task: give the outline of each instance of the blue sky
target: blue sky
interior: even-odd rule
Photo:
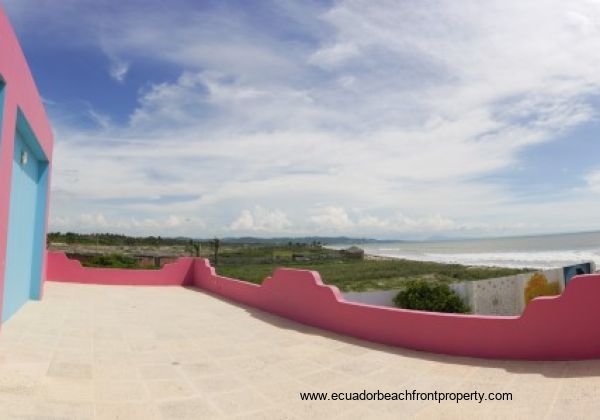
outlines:
[[[418,238],[441,235],[483,236],[600,229],[600,71],[600,4],[587,1],[409,1],[226,1],[4,0],[3,4],[20,39],[46,105],[57,138],[50,222],[51,230],[114,231],[136,234],[207,236],[351,235],[387,238]]]

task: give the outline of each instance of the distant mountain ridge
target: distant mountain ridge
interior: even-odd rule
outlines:
[[[406,242],[399,240],[381,240],[369,238],[355,238],[343,236],[337,237],[307,236],[305,237],[282,237],[268,238],[246,237],[230,237],[221,239],[225,243],[233,243],[240,244],[244,243],[251,244],[274,245],[285,245],[290,243],[304,243],[308,244],[317,242],[323,245],[340,244],[340,245],[365,244],[400,242]]]
[[[155,236],[135,237],[112,233],[88,233],[88,234],[68,232],[64,233],[58,232],[50,232],[48,235],[48,242],[53,243],[62,243],[106,245],[119,245],[176,246],[174,245],[184,246],[188,245],[190,241],[211,242],[214,238],[168,237]],[[231,237],[219,238],[223,244],[237,244],[262,245],[266,246],[270,245],[307,244],[312,244],[317,243],[321,245],[330,245],[335,244],[339,245],[368,244],[399,242],[405,242],[397,240],[382,240],[367,238],[354,238],[345,236],[333,237],[320,236],[286,237],[263,238],[247,236],[245,237]]]

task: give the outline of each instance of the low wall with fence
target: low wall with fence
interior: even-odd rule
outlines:
[[[123,269],[83,267],[80,261],[68,258],[63,252],[47,252],[47,280],[58,282],[91,284],[112,285],[134,285],[157,286],[184,286],[193,284],[193,268],[194,258],[183,257],[170,264],[166,264],[160,269]]]

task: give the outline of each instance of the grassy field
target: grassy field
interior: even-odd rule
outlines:
[[[136,259],[122,254],[115,253],[106,255],[96,256],[81,264],[85,267],[113,268],[132,269],[160,269],[160,267],[154,266],[141,266]]]
[[[405,260],[339,260],[307,262],[287,262],[280,264],[275,263],[222,265],[217,266],[217,272],[222,275],[239,279],[259,284],[278,267],[285,267],[312,270],[318,271],[325,283],[335,285],[343,291],[359,291],[397,289],[406,281],[420,279],[447,282],[479,280],[522,273],[526,270],[499,268],[471,267],[455,264],[445,264]]]
[[[207,242],[202,244],[198,250],[174,244],[169,248],[150,245],[140,249],[139,245],[125,246],[115,246],[105,245],[100,249],[105,255],[93,257],[85,266],[139,269],[160,267],[139,267],[135,256],[139,254],[180,255],[197,255],[209,258],[219,274],[259,284],[278,267],[286,267],[319,271],[325,283],[335,285],[343,291],[361,291],[395,289],[400,288],[407,280],[425,280],[445,282],[468,281],[512,275],[521,273],[526,270],[498,268],[472,267],[455,264],[447,264],[395,259],[353,259],[336,250],[326,248],[317,243],[289,243],[285,245],[271,245],[232,243],[221,243],[219,247],[218,260],[215,265],[214,244]],[[67,245],[66,250],[76,251],[85,254],[85,245]],[[89,248],[97,252],[100,248],[95,245]]]

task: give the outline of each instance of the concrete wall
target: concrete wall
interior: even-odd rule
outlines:
[[[469,303],[474,313],[485,315],[519,315],[524,311],[526,306],[525,299],[525,289],[533,274],[532,272],[524,274],[493,279],[472,282],[467,286],[471,289],[469,295]],[[565,289],[565,284],[563,272],[563,268],[540,271],[538,272],[545,276],[549,283],[558,283],[561,294]]]
[[[381,306],[394,307],[393,298],[399,293],[400,289],[393,289],[391,290],[384,290],[361,292],[341,292],[344,299],[349,302],[353,302],[377,306]]]
[[[493,279],[483,280],[473,282],[468,287],[470,291],[469,295],[470,299],[469,303],[471,308],[474,313],[486,315],[517,315],[521,314],[524,308],[524,299],[523,294],[525,282],[529,279],[530,273],[525,275],[511,276]]]
[[[516,316],[521,314],[525,308],[525,300],[524,296],[525,288],[533,273],[527,273],[519,275],[483,280],[454,283],[449,286],[455,291],[470,308],[474,314],[485,315]],[[394,307],[393,299],[401,289],[393,290],[365,292],[342,292],[343,296],[347,301],[372,305]],[[563,268],[541,271],[550,282],[559,282],[561,293],[564,289],[564,283]]]
[[[6,316],[12,315],[22,303],[22,289],[29,293],[24,298],[38,298],[42,296],[45,268],[44,254],[48,201],[47,192],[52,155],[53,137],[40,97],[17,39],[4,12],[0,6],[0,174],[0,312]],[[33,156],[44,165],[37,177],[37,181],[40,187],[34,209],[30,218],[23,226],[32,227],[32,237],[26,237],[18,234],[18,209],[11,210],[11,198],[16,188],[13,182],[15,155],[15,140],[17,132],[22,133]],[[13,255],[8,262],[9,247],[17,257],[25,253],[29,254],[28,261],[15,261]],[[32,270],[19,270],[26,263]],[[14,233],[10,242],[9,237],[11,227]],[[17,250],[12,246],[21,248]]]

